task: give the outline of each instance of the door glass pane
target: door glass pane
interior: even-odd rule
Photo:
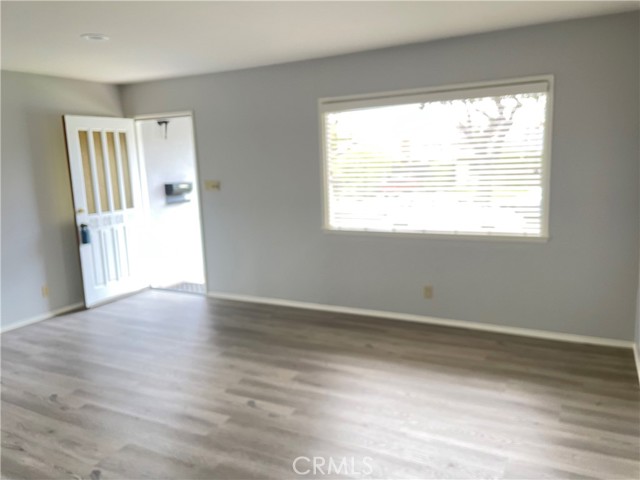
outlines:
[[[121,210],[122,206],[120,192],[119,173],[119,169],[117,165],[117,158],[116,158],[114,134],[113,132],[106,132],[107,144],[107,148],[109,160],[109,164],[113,201],[115,210]]]
[[[122,165],[123,179],[126,203],[126,208],[134,208],[133,202],[131,184],[130,166],[127,151],[127,141],[125,133],[119,133],[119,140],[121,152]]]
[[[92,177],[89,154],[88,135],[87,131],[79,131],[79,139],[82,161],[82,166],[84,179],[84,183],[86,195],[86,203],[88,214],[96,214],[96,208],[93,185]]]
[[[105,166],[103,155],[101,133],[94,130],[93,135],[96,167],[101,209],[102,212],[110,211],[108,200]]]

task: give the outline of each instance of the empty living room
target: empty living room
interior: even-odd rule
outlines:
[[[3,480],[488,479],[640,479],[640,1],[5,1],[0,2],[1,25],[0,306],[0,476]]]

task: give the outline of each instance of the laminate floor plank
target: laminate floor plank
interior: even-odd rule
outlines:
[[[300,478],[495,479],[640,479],[640,391],[631,350],[585,345],[350,315],[220,300],[165,291],[149,291],[90,310],[73,313],[2,334],[2,429],[1,476],[7,479],[277,479]]]

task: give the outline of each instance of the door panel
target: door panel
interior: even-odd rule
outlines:
[[[87,307],[148,286],[141,249],[142,244],[140,236],[144,230],[141,226],[143,218],[140,176],[135,146],[133,119],[72,116],[68,115],[64,117],[76,221],[79,233],[82,225],[87,225],[90,243],[79,243],[85,301]]]

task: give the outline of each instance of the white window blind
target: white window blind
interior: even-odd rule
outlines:
[[[539,237],[547,237],[547,216],[546,207],[548,164],[546,145],[549,107],[550,79],[542,81],[490,85],[472,89],[455,89],[348,99],[326,99],[320,103],[323,127],[326,211],[325,226],[333,230]]]

